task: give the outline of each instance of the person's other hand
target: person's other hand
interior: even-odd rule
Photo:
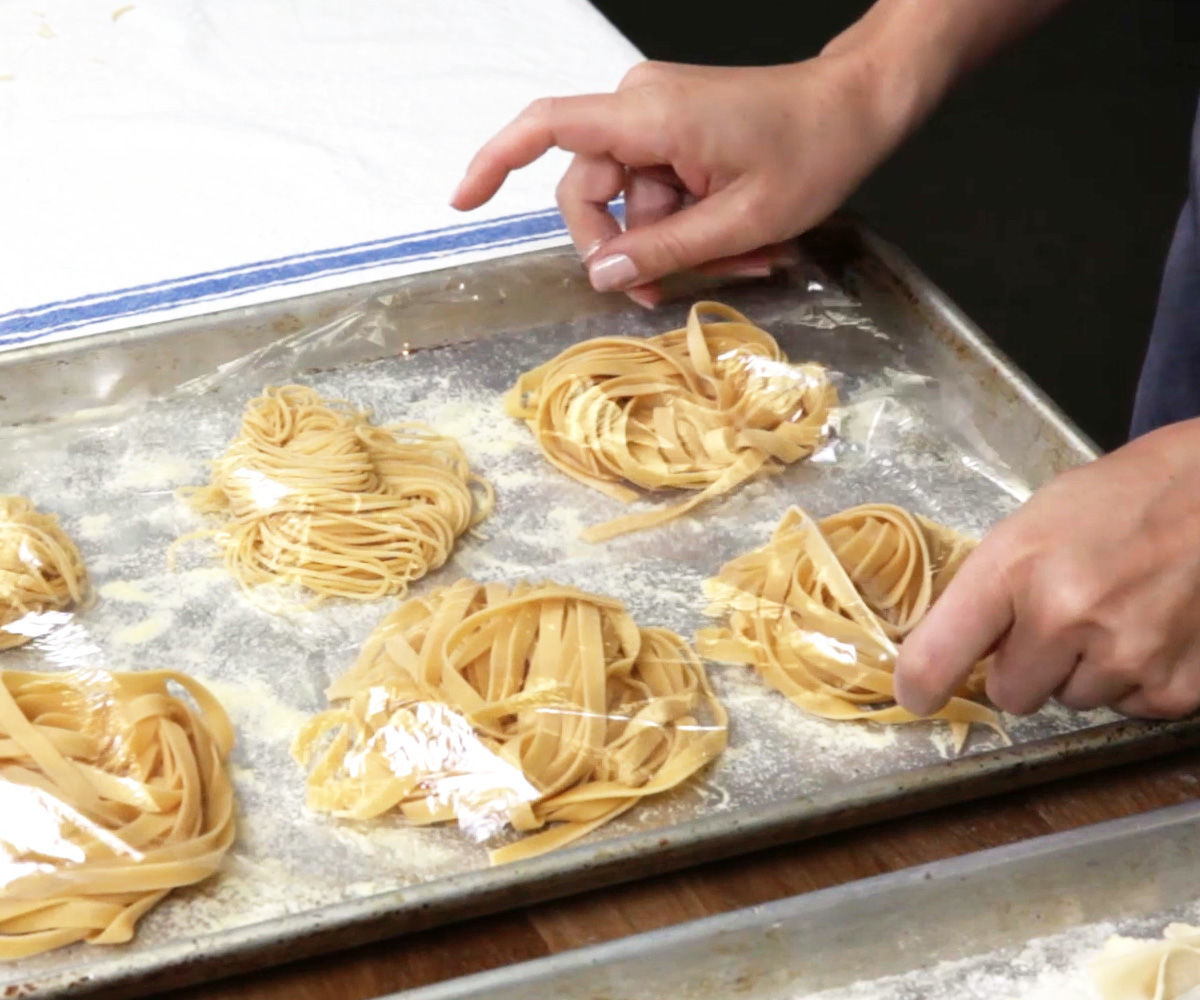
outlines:
[[[1110,706],[1127,715],[1176,718],[1200,707],[1200,418],[1160,429],[1090,464],[1057,477],[987,535],[922,622],[902,644],[896,668],[897,701],[919,715],[938,709],[979,659],[995,648],[996,656],[987,678],[987,695],[1001,710],[1031,713],[1052,697],[1073,710]]]
[[[632,68],[615,93],[537,100],[478,151],[451,201],[461,211],[478,207],[493,196],[510,172],[534,161],[553,146],[576,154],[557,189],[558,204],[596,290],[624,290],[643,305],[655,305],[660,295],[656,279],[684,269],[752,276],[765,273],[788,253],[786,241],[826,218],[901,139],[917,114],[916,90],[889,80],[855,47],[791,65],[755,68],[715,68],[647,62]],[[626,232],[609,212],[609,201],[625,192]]]

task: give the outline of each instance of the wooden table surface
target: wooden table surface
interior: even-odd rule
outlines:
[[[1200,750],[1187,752],[828,836],[519,910],[426,931],[352,950],[161,995],[160,1000],[360,1000],[496,967],[931,861],[1190,800],[1200,794]]]

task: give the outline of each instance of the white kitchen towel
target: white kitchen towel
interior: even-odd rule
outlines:
[[[586,0],[138,0],[0,0],[0,350],[335,288],[565,242],[562,220],[553,209],[553,189],[567,159],[558,152],[515,174],[493,203],[467,216],[450,209],[448,200],[471,155],[481,143],[535,97],[612,89],[640,55]]]

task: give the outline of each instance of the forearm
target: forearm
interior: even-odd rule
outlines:
[[[957,80],[1005,45],[1027,33],[1066,0],[878,0],[862,18],[827,44],[821,55],[855,60],[875,83],[896,129],[905,134],[917,126],[933,109]]]

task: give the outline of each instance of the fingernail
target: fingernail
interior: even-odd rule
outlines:
[[[599,239],[590,244],[585,250],[581,252],[581,259],[585,264],[604,246],[605,240]]]
[[[657,305],[657,296],[653,293],[640,289],[627,289],[626,294],[632,301],[648,310],[653,310]]]
[[[772,267],[769,265],[755,265],[730,271],[731,276],[738,278],[751,279],[758,279],[770,277],[772,273]]]
[[[607,291],[623,289],[637,282],[638,275],[636,265],[627,255],[617,254],[601,258],[588,266],[588,270],[591,283],[596,291]]]

